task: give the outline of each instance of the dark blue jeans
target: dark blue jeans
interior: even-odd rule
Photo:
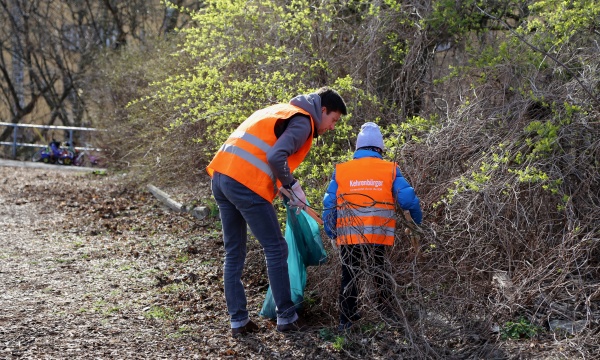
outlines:
[[[377,295],[375,299],[368,299],[372,301],[371,306],[377,306],[384,303],[390,296],[390,292],[385,285],[385,271],[387,270],[385,264],[385,252],[386,250],[384,245],[361,244],[357,245],[340,245],[340,253],[342,268],[342,276],[339,294],[340,316],[340,324],[345,324],[351,322],[358,321],[361,317],[358,311],[358,277],[362,272],[372,277],[369,282],[374,283],[377,291]]]
[[[282,234],[273,204],[235,180],[225,175],[215,172],[212,181],[212,192],[219,208],[222,223],[225,252],[224,279],[225,296],[232,329],[243,326],[249,321],[245,291],[241,278],[245,263],[248,226],[263,248],[265,253],[269,282],[276,306],[278,324],[286,324],[294,322],[297,318],[291,295],[287,261],[288,251],[287,244]]]

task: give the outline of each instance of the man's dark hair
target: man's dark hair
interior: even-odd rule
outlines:
[[[347,115],[347,110],[346,105],[343,99],[339,94],[339,93],[332,89],[328,87],[321,87],[316,93],[320,96],[321,100],[321,106],[327,107],[327,112],[338,111],[343,115]]]

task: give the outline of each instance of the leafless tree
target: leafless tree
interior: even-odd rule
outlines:
[[[110,0],[95,2],[87,0],[63,1],[39,0],[0,0],[0,84],[2,105],[0,112],[3,121],[14,123],[24,122],[73,126],[89,125],[91,120],[85,118],[86,106],[83,83],[86,79],[85,75],[94,69],[96,59],[102,51],[114,50],[132,43],[142,44],[149,38],[174,29],[185,20],[178,12],[166,11],[160,1],[149,1],[137,0],[125,2]],[[0,135],[0,141],[11,137],[12,129],[6,128]],[[188,5],[185,0],[177,0],[175,6]],[[195,2],[198,7],[203,2]]]

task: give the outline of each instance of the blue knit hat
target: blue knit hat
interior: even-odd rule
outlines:
[[[361,126],[361,130],[357,136],[356,145],[356,149],[364,147],[376,147],[382,150],[385,150],[382,135],[378,125],[372,122],[367,122]]]

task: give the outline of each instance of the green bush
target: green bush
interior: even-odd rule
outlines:
[[[503,340],[510,339],[516,339],[516,340],[525,338],[528,339],[533,337],[539,333],[543,329],[541,327],[533,325],[527,320],[523,317],[521,317],[516,321],[508,321],[502,329],[500,333]]]

